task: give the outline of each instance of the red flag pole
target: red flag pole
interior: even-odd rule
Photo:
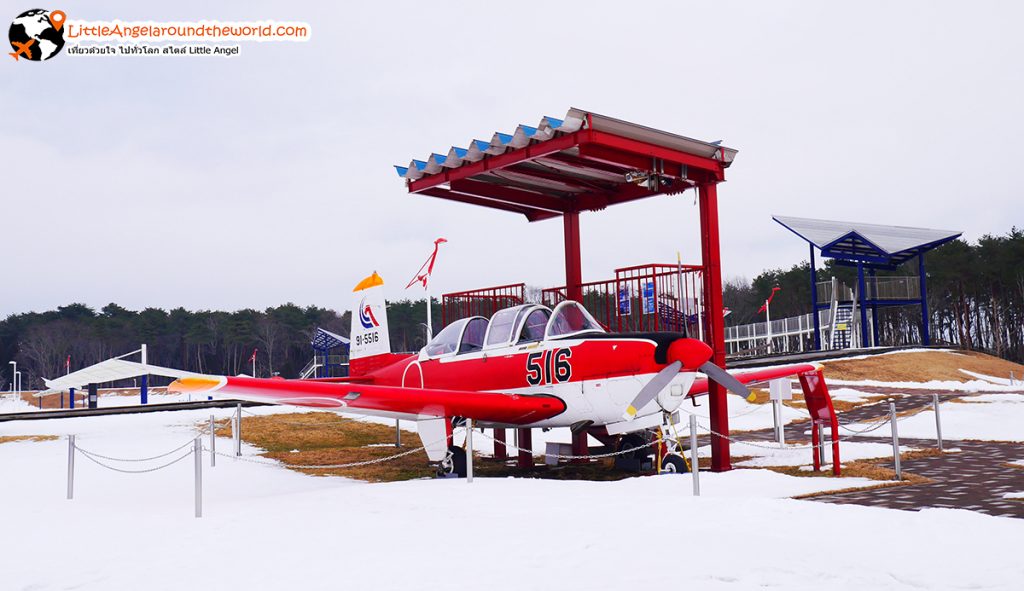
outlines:
[[[434,241],[434,249],[432,253],[417,272],[411,281],[407,284],[406,289],[412,286],[418,282],[422,284],[426,292],[427,334],[428,332],[427,340],[432,339],[434,335],[432,327],[431,298],[428,280],[432,273],[433,269],[439,249],[440,244],[448,242],[445,238],[441,237]]]

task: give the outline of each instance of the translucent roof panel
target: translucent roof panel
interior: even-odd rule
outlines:
[[[313,347],[319,350],[327,350],[342,346],[348,346],[350,342],[348,338],[342,336],[322,328],[318,327],[311,342]]]
[[[898,265],[919,254],[956,239],[963,233],[958,231],[828,220],[783,216],[772,216],[775,221],[821,250],[824,256],[840,259],[857,260],[892,265]]]

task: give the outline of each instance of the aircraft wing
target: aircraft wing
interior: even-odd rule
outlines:
[[[369,384],[238,377],[205,376],[182,377],[168,386],[168,391],[202,393],[212,394],[221,397],[277,404],[285,404],[363,414],[388,416],[406,415],[413,419],[459,416],[480,421],[515,425],[532,423],[558,415],[567,408],[562,400],[554,396],[513,394],[375,385]]]
[[[753,384],[792,376],[794,377],[806,373],[816,371],[821,367],[815,364],[796,364],[791,365],[750,370],[746,371],[729,372],[732,376],[745,385]],[[708,380],[704,378],[698,378],[694,382],[689,392],[690,397],[708,393]]]

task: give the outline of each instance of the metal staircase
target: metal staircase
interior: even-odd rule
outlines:
[[[836,302],[833,306],[829,344],[829,349],[844,349],[852,346],[855,302]]]
[[[315,374],[316,370],[322,366],[321,362],[323,358],[320,356],[314,356],[308,364],[301,370],[300,375],[300,379],[306,379]]]

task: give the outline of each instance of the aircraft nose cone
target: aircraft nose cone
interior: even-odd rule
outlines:
[[[677,361],[682,363],[683,369],[695,370],[710,359],[713,354],[712,348],[702,341],[690,338],[684,338],[673,341],[667,352],[667,358],[668,364]]]

